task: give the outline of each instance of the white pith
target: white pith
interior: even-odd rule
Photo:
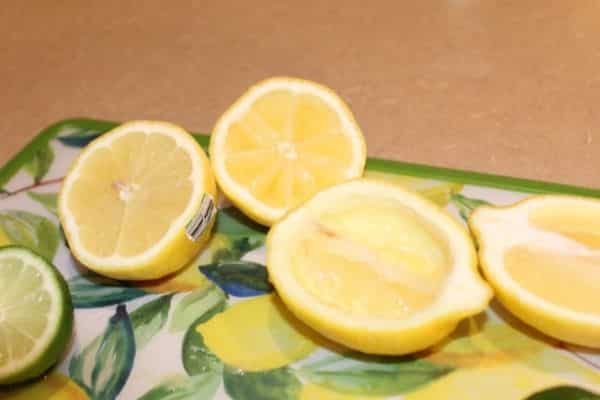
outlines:
[[[533,225],[529,220],[530,213],[536,208],[556,204],[567,207],[576,207],[583,201],[572,197],[556,196],[543,196],[524,201],[512,207],[495,209],[490,207],[481,208],[473,215],[472,224],[479,232],[480,240],[483,244],[480,255],[486,267],[497,282],[509,292],[517,294],[520,301],[544,314],[560,316],[561,319],[596,325],[600,326],[600,316],[573,310],[550,302],[530,292],[513,279],[505,269],[504,256],[507,250],[518,245],[529,245],[539,249],[545,249],[552,253],[561,252],[575,256],[600,256],[600,250],[595,250],[558,233],[547,231]]]

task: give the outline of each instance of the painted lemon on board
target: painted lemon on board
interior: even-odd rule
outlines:
[[[315,350],[320,339],[289,312],[275,294],[268,294],[235,303],[223,312],[216,315],[206,322],[197,326],[197,331],[202,335],[206,347],[227,365],[246,371],[262,371],[282,367],[305,357]]]

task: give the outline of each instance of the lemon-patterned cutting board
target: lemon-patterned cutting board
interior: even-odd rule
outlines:
[[[177,275],[158,281],[125,283],[95,276],[78,265],[70,255],[56,216],[56,195],[70,163],[88,142],[117,124],[109,122],[83,119],[62,121],[48,128],[0,170],[0,245],[15,243],[27,246],[54,262],[67,279],[76,309],[74,339],[59,365],[37,382],[13,388],[0,388],[1,399],[141,399],[233,399],[237,400],[336,399],[503,399],[600,399],[600,353],[556,342],[528,329],[495,303],[483,314],[463,322],[449,339],[425,353],[402,357],[374,357],[355,353],[327,341],[296,320],[280,302],[268,280],[264,264],[265,229],[250,222],[231,206],[219,210],[215,233],[207,249]],[[550,192],[600,197],[600,190],[582,188],[378,160],[368,160],[367,174],[416,190],[464,220],[474,208],[483,203],[510,204],[533,193]],[[207,136],[197,135],[197,140],[206,147]]]

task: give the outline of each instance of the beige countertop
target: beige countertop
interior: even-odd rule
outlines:
[[[600,187],[600,1],[478,1],[474,0],[420,1],[315,1],[293,2],[259,1],[179,1],[168,3],[156,0],[141,2],[106,0],[101,2],[4,0],[0,12],[0,70],[2,93],[0,97],[0,165],[5,162],[46,125],[66,117],[83,116],[114,120],[161,119],[173,121],[191,130],[208,132],[220,113],[253,82],[274,75],[290,75],[315,80],[336,90],[350,104],[367,138],[371,156],[583,185]]]

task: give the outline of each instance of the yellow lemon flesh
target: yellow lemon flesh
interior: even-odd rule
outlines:
[[[495,289],[504,306],[526,323],[555,338],[580,345],[600,348],[600,306],[596,300],[600,289],[600,200],[563,196],[540,196],[528,199],[510,207],[501,208],[481,207],[474,212],[470,219],[470,225],[480,245],[480,256],[482,267],[486,276]]]
[[[211,160],[219,186],[234,204],[257,222],[270,225],[279,219],[290,209],[297,206],[321,189],[343,181],[361,176],[366,162],[366,145],[362,134],[351,112],[340,98],[330,90],[318,84],[302,80],[289,78],[273,78],[255,85],[230,107],[217,122],[211,137],[210,148]]]
[[[216,315],[207,322],[199,325],[196,330],[201,334],[208,349],[227,365],[246,371],[260,371],[282,367],[305,357],[316,349],[318,338],[293,316],[281,303],[278,297],[274,295],[264,295],[236,303],[224,312]]]
[[[474,248],[465,229],[433,203],[411,192],[385,183],[367,180],[355,180],[324,190],[289,215],[271,229],[267,242],[267,265],[271,279],[285,303],[303,320],[325,336],[344,345],[367,353],[386,354],[404,354],[424,349],[448,335],[462,318],[483,311],[492,294],[477,273]]]
[[[59,215],[72,252],[83,264],[101,274],[120,279],[155,279],[178,270],[198,252],[209,234],[197,235],[186,232],[186,226],[197,217],[206,195],[215,197],[216,188],[207,157],[192,136],[179,127],[164,122],[134,121],[119,126],[88,145],[73,165],[65,180],[59,199]]]

